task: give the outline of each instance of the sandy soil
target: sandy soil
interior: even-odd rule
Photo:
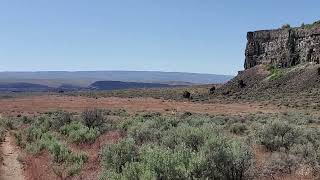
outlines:
[[[230,114],[238,114],[259,112],[268,113],[268,112],[272,113],[281,111],[281,108],[271,105],[265,105],[257,103],[244,103],[222,104],[207,104],[187,102],[180,102],[149,98],[118,98],[114,97],[108,98],[100,98],[98,99],[83,97],[59,96],[52,95],[48,96],[35,96],[12,99],[4,99],[0,100],[0,113],[11,115],[14,114],[18,114],[29,113],[29,114],[59,110],[63,110],[75,112],[79,112],[87,109],[94,108],[117,109],[124,109],[131,113],[144,111],[149,112],[176,112],[174,111],[183,112],[206,113],[213,114],[223,113]]]
[[[19,149],[15,146],[13,137],[12,136],[8,134],[6,137],[5,141],[1,144],[1,150],[3,157],[3,163],[0,168],[1,173],[0,174],[0,179],[3,180],[23,180],[24,178],[23,173],[22,166],[17,159],[18,159],[19,153]]]
[[[25,179],[28,180],[54,180],[61,179],[53,172],[52,165],[52,160],[49,153],[48,152],[44,152],[35,155],[29,154],[25,157]]]

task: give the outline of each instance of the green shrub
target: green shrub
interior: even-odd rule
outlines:
[[[56,111],[58,112],[53,112],[51,116],[52,126],[53,128],[58,129],[65,125],[70,124],[72,121],[72,116],[69,112],[63,111]]]
[[[213,132],[208,129],[200,127],[192,127],[188,125],[185,124],[178,127],[167,132],[166,136],[162,139],[163,144],[173,149],[177,146],[182,143],[186,145],[186,146],[194,151],[198,151],[198,150],[205,142]]]
[[[54,142],[48,146],[49,151],[50,151],[53,156],[55,162],[60,163],[62,163],[66,161],[71,152],[66,146],[61,144],[57,142]]]
[[[155,144],[148,144],[142,145],[138,153],[134,155],[134,158],[131,157],[125,161],[120,161],[122,165],[116,166],[108,166],[102,179],[164,179],[162,180],[178,179],[235,179],[233,180],[249,179],[250,176],[249,171],[253,163],[253,156],[250,147],[242,143],[234,141],[231,141],[216,137],[208,142],[201,148],[200,152],[196,152],[182,143],[177,146],[173,149]],[[119,158],[119,153],[115,156]],[[121,167],[120,172],[117,167]]]
[[[103,130],[104,128],[104,124],[106,120],[104,116],[104,111],[100,109],[95,109],[91,110],[87,110],[82,113],[82,120],[83,118],[84,125],[90,128],[98,128],[99,130]]]
[[[41,116],[38,118],[36,120],[32,125],[33,127],[41,129],[42,132],[47,132],[51,130],[52,130],[52,122],[50,118],[50,117],[43,115],[45,116]]]
[[[73,123],[61,127],[60,132],[64,135],[68,136],[72,142],[79,143],[77,144],[89,142],[94,142],[97,137],[99,136],[99,132],[98,129],[94,128],[89,128],[85,126],[80,122],[71,122]]]
[[[263,145],[270,151],[276,151],[281,149],[279,148],[284,148],[288,151],[292,145],[298,142],[301,133],[300,129],[291,124],[290,124],[286,122],[277,121],[277,120],[263,126],[258,130],[258,134],[257,134],[259,139],[258,141]]]
[[[134,161],[137,155],[134,139],[126,139],[121,141],[116,144],[107,145],[103,148],[102,155],[102,159],[104,167],[108,169],[112,169],[117,173],[121,173],[126,163],[129,163]]]
[[[248,129],[246,125],[247,124],[241,123],[234,123],[236,124],[232,124],[230,128],[230,132],[235,133],[233,134],[241,135],[245,133]]]
[[[22,122],[26,124],[30,124],[33,120],[32,118],[25,116],[22,117]]]
[[[129,134],[136,142],[136,143],[140,145],[144,143],[153,142],[158,142],[161,137],[162,132],[156,129],[150,128],[145,126],[145,123],[142,123],[141,126],[137,126],[131,127],[129,131],[130,131]]]
[[[26,146],[25,141],[24,143],[23,138],[21,132],[16,132],[18,133],[14,133],[15,138],[16,142],[16,145],[22,148],[25,148]]]
[[[190,169],[192,162],[192,157],[193,155],[190,149],[181,146],[174,151],[169,148],[150,144],[151,145],[143,145],[140,150],[139,155],[139,161],[131,162],[126,163],[123,168],[121,173],[118,173],[113,170],[111,170],[112,173],[107,172],[104,179],[137,179],[135,180],[144,179],[161,179],[165,180],[176,179],[191,179],[191,174],[187,171]]]
[[[18,144],[26,143],[26,151],[35,154],[40,152],[46,150],[52,155],[54,163],[53,168],[54,172],[60,177],[63,177],[66,173],[67,177],[74,176],[80,172],[85,162],[86,162],[88,158],[84,153],[77,154],[73,153],[66,145],[60,142],[58,138],[60,136],[53,130],[61,129],[61,131],[67,135],[73,140],[77,142],[87,141],[95,139],[99,133],[94,129],[90,129],[82,124],[81,122],[72,121],[72,118],[70,114],[66,112],[53,112],[42,116],[33,121],[31,125],[27,128],[16,134],[16,139]]]
[[[13,130],[15,128],[14,123],[12,119],[6,119],[4,120],[5,128],[6,128],[10,130]]]
[[[277,80],[281,78],[282,76],[283,78],[284,73],[282,69],[277,68],[273,68],[275,69],[272,69],[270,75],[268,77],[269,80]]]
[[[155,178],[152,179],[164,179],[168,180],[173,179],[189,179],[191,175],[188,171],[192,165],[192,158],[193,154],[191,150],[182,145],[178,147],[174,150],[170,149],[170,148],[152,145],[146,145],[141,147],[139,159],[140,157],[140,163],[144,169],[142,170],[147,171],[147,175],[151,175]],[[145,172],[143,175],[145,176]]]
[[[152,115],[148,114],[146,117],[146,115],[135,117],[134,119],[128,120],[123,123],[120,125],[124,132],[127,131],[127,134],[134,139],[136,143],[140,145],[144,143],[152,142],[159,143],[160,139],[161,139],[163,134],[171,128],[172,128],[172,122],[169,117],[168,119],[164,118],[158,115]]]
[[[72,177],[78,174],[81,170],[83,166],[88,159],[88,156],[86,154],[82,153],[78,154],[73,154],[69,155],[68,164],[72,164],[68,167],[68,176],[70,176]]]
[[[5,139],[6,131],[5,127],[1,126],[1,123],[0,125],[0,143],[4,141]],[[0,121],[1,121],[1,120],[0,119]]]
[[[217,137],[217,138],[209,140],[206,144],[202,151],[205,156],[198,159],[202,159],[198,166],[198,173],[197,173],[199,177],[204,177],[210,179],[228,179],[235,180],[250,179],[249,169],[253,167],[253,155],[251,149],[248,145],[241,143],[237,141],[229,141],[225,139]]]
[[[32,126],[27,129],[26,130],[26,138],[27,142],[29,142],[30,143],[35,141],[41,139],[42,135],[46,132],[41,130],[43,129],[39,128],[35,127],[36,126]]]

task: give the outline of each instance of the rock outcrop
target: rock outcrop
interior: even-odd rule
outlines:
[[[293,66],[301,63],[308,62],[312,62],[319,63],[320,59],[320,23],[316,21],[316,23],[302,27],[296,28],[286,28],[274,30],[266,30],[251,32],[247,32],[247,45],[245,53],[246,58],[245,61],[244,68],[248,69],[260,64],[268,64],[284,68]]]

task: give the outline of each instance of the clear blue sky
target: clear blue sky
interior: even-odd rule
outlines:
[[[243,69],[244,53],[246,42],[246,32],[254,30],[276,28],[286,23],[296,26],[303,22],[310,23],[320,19],[320,0],[219,0],[82,0],[0,0],[0,71],[76,70],[151,70],[230,74],[234,74],[239,70]]]

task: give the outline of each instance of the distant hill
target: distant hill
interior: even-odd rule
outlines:
[[[111,81],[134,82],[152,83],[171,84],[179,85],[194,84],[211,84],[224,83],[233,78],[233,76],[225,75],[208,74],[190,73],[170,72],[148,71],[78,71],[74,72],[60,71],[43,71],[39,72],[0,72],[0,82],[24,82],[45,85],[51,87],[58,87],[62,85],[68,85],[85,87],[88,86],[96,81]]]
[[[152,83],[148,83],[130,82],[112,81],[98,81],[92,84],[91,84],[89,88],[95,89],[98,90],[114,90],[127,89],[146,88],[160,88],[169,87],[173,87],[173,86],[166,84]]]
[[[0,83],[0,91],[32,91],[46,91],[50,89],[48,86],[37,84],[26,83],[22,82],[23,83]]]

